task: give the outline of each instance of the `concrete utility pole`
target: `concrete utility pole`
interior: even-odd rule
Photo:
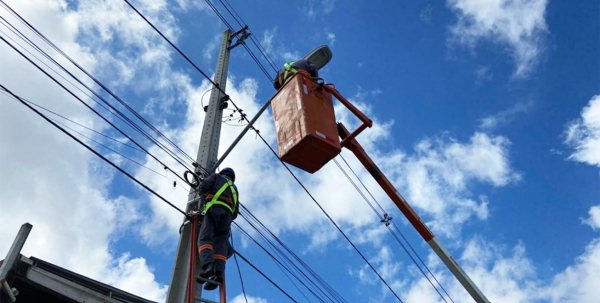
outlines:
[[[211,93],[208,106],[206,113],[196,162],[199,166],[195,173],[200,176],[205,175],[201,168],[210,170],[217,161],[218,148],[219,144],[223,109],[226,108],[226,101],[230,98],[220,91],[225,91],[230,52],[232,48],[242,43],[244,39],[249,36],[246,32],[246,27],[235,33],[227,29],[224,33],[215,76],[213,81],[221,90],[214,88]],[[190,269],[190,255],[191,247],[194,247],[194,253],[196,253],[196,243],[191,243],[192,228],[196,228],[196,235],[200,225],[192,226],[191,221],[185,221],[181,233],[179,242],[173,271],[166,301],[168,303],[182,303],[187,302],[189,267]],[[197,191],[192,187],[188,197],[188,203],[186,209],[186,213],[191,214],[197,211],[200,200]],[[202,289],[198,283],[194,283],[194,298],[200,298]],[[241,35],[235,45],[231,45],[232,39],[239,34]],[[199,267],[197,263],[195,272],[199,273]],[[207,172],[214,173],[214,169]]]

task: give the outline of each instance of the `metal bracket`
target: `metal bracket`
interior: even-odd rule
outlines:
[[[386,213],[384,214],[384,218],[380,220],[380,222],[385,224],[385,226],[389,226],[391,224],[390,222],[393,218]]]
[[[236,47],[241,44],[242,44],[246,43],[243,41],[246,40],[252,34],[247,32],[248,28],[247,24],[245,27],[234,33],[231,37],[231,39],[232,39],[238,35],[240,34],[242,35],[238,38],[237,39],[236,43],[228,47],[228,50],[230,50]]]

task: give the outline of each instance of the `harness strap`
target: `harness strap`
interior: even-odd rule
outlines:
[[[206,212],[215,204],[224,206],[225,207],[230,210],[233,214],[238,201],[237,198],[237,194],[233,185],[233,183],[228,177],[227,179],[227,183],[226,183],[217,191],[209,202],[205,204],[205,205],[202,211]],[[230,188],[233,196],[233,208],[228,204],[224,202],[218,200],[219,198],[222,194],[228,187]]]
[[[292,67],[295,62],[293,60],[292,62],[286,63],[284,65],[285,71],[283,77],[283,81],[280,80],[281,85],[285,84],[291,77],[291,75],[295,74],[299,71],[298,70]],[[288,77],[288,73],[290,73],[291,71],[290,77]]]

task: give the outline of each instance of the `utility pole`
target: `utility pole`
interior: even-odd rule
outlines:
[[[222,112],[227,106],[228,95],[221,93],[225,91],[231,49],[240,44],[249,36],[247,26],[234,34],[229,29],[224,32],[215,75],[213,81],[218,87],[213,87],[206,112],[195,167],[196,175],[206,177],[204,173],[214,173],[213,165],[217,162],[218,149],[222,122]],[[196,243],[192,243],[192,227],[198,235],[199,224],[192,224],[193,220],[186,219],[181,230],[175,262],[166,301],[168,303],[186,303],[188,296],[189,275],[191,251],[197,255]],[[196,189],[191,187],[185,212],[193,217],[198,215],[200,196]],[[193,297],[197,298],[201,297],[202,286],[194,281]],[[242,34],[232,47],[231,42],[238,34]],[[200,269],[197,261],[195,265],[197,274]]]

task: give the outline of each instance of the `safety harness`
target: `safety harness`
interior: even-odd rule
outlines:
[[[229,178],[225,177],[227,179],[227,183],[223,184],[223,186],[219,189],[208,203],[206,203],[202,211],[204,213],[205,213],[215,204],[224,206],[225,207],[230,210],[233,214],[235,209],[238,202],[237,198],[237,194],[233,185],[233,183]],[[221,195],[228,187],[230,188],[233,196],[233,208],[228,204],[224,202],[218,200]]]
[[[285,63],[284,65],[285,71],[283,75],[283,78],[280,79],[280,82],[282,86],[291,78],[291,75],[298,73],[298,70],[292,67],[295,62],[296,61],[291,61],[293,62]],[[291,73],[289,79],[288,77],[288,73]]]

